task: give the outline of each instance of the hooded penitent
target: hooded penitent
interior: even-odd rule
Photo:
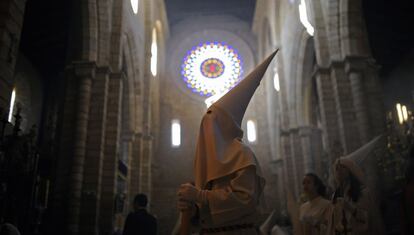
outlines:
[[[381,216],[379,209],[379,203],[378,201],[372,192],[375,192],[375,185],[371,185],[366,181],[366,177],[362,169],[362,166],[364,162],[379,152],[380,155],[383,150],[381,148],[385,146],[384,139],[385,141],[384,135],[380,135],[350,154],[336,160],[333,166],[333,172],[335,176],[336,164],[340,164],[346,167],[350,172],[363,185],[361,188],[361,195],[357,202],[350,202],[357,208],[365,212],[357,215],[348,215],[349,225],[353,231],[348,234],[373,234],[380,235],[384,234],[384,229]],[[341,209],[342,211],[333,211],[333,215],[328,227],[328,230],[333,234],[336,229],[343,229],[344,226],[342,222],[343,211],[345,211],[341,206],[335,206],[336,210]],[[357,220],[350,218],[358,218]]]
[[[381,143],[383,135],[381,135],[376,137],[369,142],[350,154],[346,156],[340,158],[336,160],[334,166],[338,164],[344,165],[344,166],[348,168],[351,173],[352,174],[361,182],[359,183],[366,184],[364,174],[361,167],[363,161],[364,161],[370,156],[371,156],[374,151]],[[334,172],[336,167],[335,167],[333,168]]]
[[[202,119],[199,132],[195,158],[195,186],[200,189],[205,189],[207,184],[213,180],[229,175],[241,169],[251,166],[255,166],[258,179],[262,190],[265,182],[260,171],[260,168],[253,152],[242,142],[243,132],[240,127],[246,109],[268,66],[277,52],[277,50],[259,65],[246,77],[242,81],[226,94],[212,105]]]

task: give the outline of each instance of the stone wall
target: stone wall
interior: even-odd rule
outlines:
[[[378,72],[371,57],[360,1],[306,1],[307,5],[308,19],[315,29],[314,36],[309,35],[299,19],[298,1],[262,1],[257,3],[253,31],[258,37],[259,46],[266,36],[271,38],[271,42],[267,47],[281,47],[280,57],[276,60],[282,90],[278,93],[280,116],[279,124],[281,131],[280,141],[281,165],[280,174],[284,176],[283,185],[279,185],[281,191],[288,189],[284,185],[288,185],[297,197],[301,191],[301,181],[304,173],[312,171],[327,179],[329,171],[327,167],[339,156],[351,152],[384,130],[384,111],[381,100],[381,88],[378,78]],[[309,97],[317,97],[310,101]],[[269,37],[266,32],[271,32]]]

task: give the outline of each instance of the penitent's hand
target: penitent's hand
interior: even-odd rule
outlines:
[[[178,199],[177,204],[177,206],[178,210],[183,212],[184,211],[192,211],[194,206],[194,204],[190,202]]]
[[[192,202],[194,202],[192,203],[200,201],[200,190],[199,190],[192,185],[188,183],[184,184],[182,184],[179,189],[177,194],[180,202],[180,200]]]

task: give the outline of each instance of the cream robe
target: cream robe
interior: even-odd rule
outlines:
[[[325,199],[319,196],[312,200],[308,201],[301,205],[300,210],[299,217],[302,227],[303,235],[317,235],[326,234],[328,223],[330,208],[330,201]]]
[[[369,220],[370,218],[368,214],[370,206],[370,199],[369,194],[367,189],[363,190],[358,202],[354,202],[346,195],[343,200],[350,204],[353,208],[357,209],[353,212],[349,211],[344,208],[343,203],[337,202],[339,203],[332,204],[331,215],[329,226],[329,235],[343,234],[350,235],[368,235],[373,234],[377,235],[379,233],[373,233],[378,227],[374,229],[373,224],[370,224]],[[346,228],[344,227],[346,222]]]
[[[253,223],[257,226],[258,210],[257,205],[262,189],[257,177],[255,167],[251,166],[239,170],[232,174],[212,181],[208,190],[207,191],[207,198],[206,202],[200,205],[200,224],[202,228],[213,228],[233,225],[248,224]],[[230,235],[234,234],[247,235],[253,235],[258,234],[255,228],[250,228],[231,231],[215,233],[211,233],[214,235]]]

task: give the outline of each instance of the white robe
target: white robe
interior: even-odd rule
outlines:
[[[330,221],[329,226],[329,234],[336,235],[334,234],[359,235],[367,235],[374,234],[373,231],[380,228],[373,228],[373,224],[370,224],[369,219],[371,218],[369,217],[370,199],[369,194],[367,190],[362,190],[362,193],[360,197],[357,202],[353,202],[348,196],[344,197],[345,203],[349,203],[356,210],[352,212],[344,208],[343,203],[338,203],[332,204],[332,209]],[[379,233],[374,233],[377,235]]]
[[[303,235],[321,235],[321,234],[325,235],[327,230],[330,207],[331,206],[330,201],[318,196],[312,200],[308,201],[301,205],[300,210],[299,217],[302,227]]]

